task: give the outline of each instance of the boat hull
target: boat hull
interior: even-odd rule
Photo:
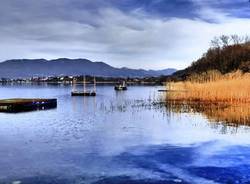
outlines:
[[[122,91],[127,90],[127,87],[114,86],[116,87],[113,88],[117,91]]]
[[[71,96],[96,96],[96,92],[71,92]]]

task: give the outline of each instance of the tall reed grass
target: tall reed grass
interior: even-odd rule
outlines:
[[[184,101],[190,101],[211,102],[215,102],[244,103],[250,103],[250,73],[243,74],[243,73],[239,71],[232,73],[223,75],[215,71],[213,72],[209,72],[205,74],[198,75],[192,76],[187,81],[179,82],[172,82],[167,84],[167,89],[170,90],[167,94],[167,100]]]

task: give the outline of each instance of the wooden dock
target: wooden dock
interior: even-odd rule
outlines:
[[[29,99],[19,98],[16,98],[12,99],[6,99],[0,100],[0,112],[6,112],[13,113],[29,111],[38,110],[49,109],[58,107],[57,106],[57,99]]]
[[[161,90],[158,90],[158,92],[187,92],[187,90],[170,90],[166,89],[168,90],[163,89],[159,89]]]

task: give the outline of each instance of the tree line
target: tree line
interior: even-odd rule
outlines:
[[[177,72],[172,76],[177,79],[183,80],[187,79],[191,75],[196,74],[200,74],[211,70],[215,70],[220,72],[220,73],[224,74],[238,70],[245,72],[250,72],[250,36],[229,35],[231,36],[225,35],[220,35],[222,36],[216,37],[211,41],[211,46],[205,54],[203,54],[201,58],[194,62],[187,68],[183,70]]]

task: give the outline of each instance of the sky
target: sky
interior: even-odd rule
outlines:
[[[210,40],[217,36],[224,34],[228,35],[233,34],[243,35],[250,34],[250,4],[249,0],[0,0],[0,61],[11,59],[20,59],[25,58],[29,59],[42,58],[48,59],[65,58],[85,58],[95,61],[102,61],[116,67],[144,68],[145,69],[158,69],[173,68],[182,69],[188,66],[192,62],[202,56],[210,46]]]

